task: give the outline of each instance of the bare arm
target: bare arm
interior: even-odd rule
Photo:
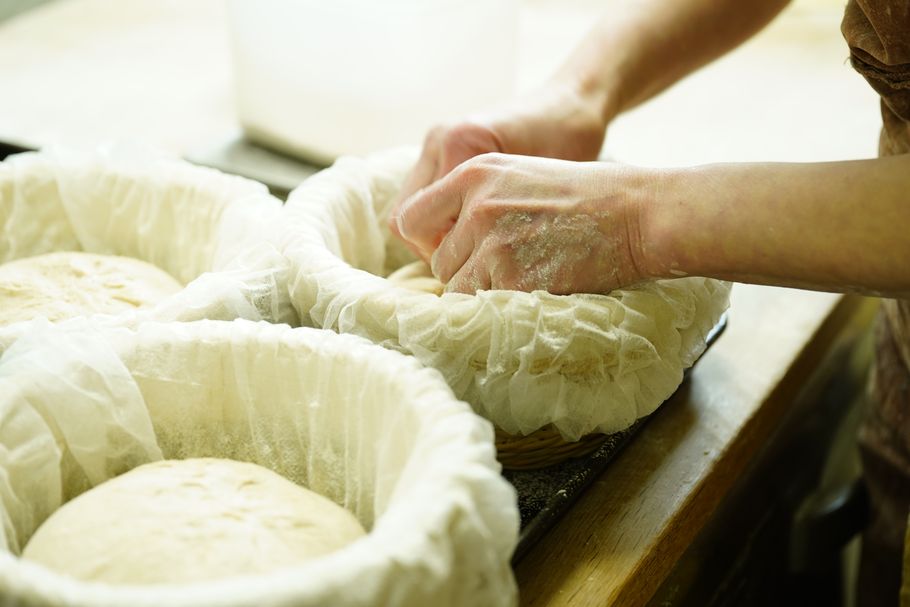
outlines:
[[[436,250],[431,260],[434,272],[451,290],[470,293],[482,289],[546,290],[555,293],[601,293],[646,280],[694,275],[756,283],[835,291],[851,291],[897,297],[910,296],[910,155],[857,161],[805,164],[728,164],[679,169],[648,169],[601,162],[577,162],[489,153],[470,160],[416,196],[401,210],[400,232],[425,250]]]
[[[570,160],[544,159],[546,149],[532,146],[505,154],[483,154],[439,173],[401,206],[395,228],[432,261],[434,272],[451,290],[467,292],[488,288],[530,290],[540,288],[556,293],[603,292],[644,280],[692,275],[832,291],[852,291],[896,297],[910,297],[910,155],[846,162],[806,164],[731,164],[667,170],[644,169],[605,163],[570,162],[590,158],[590,154],[559,155]],[[549,84],[549,90],[574,90],[585,103],[569,107],[596,108],[603,124],[744,39],[767,22],[784,6],[784,1],[759,2],[647,0],[602,21]],[[499,125],[496,142],[535,141],[518,136],[553,131],[527,119]],[[551,127],[577,124],[565,110]]]
[[[610,13],[600,21],[554,77],[554,81],[571,82],[600,108],[605,124],[621,112],[628,110],[658,93],[683,77],[740,44],[765,26],[788,4],[788,0],[626,0],[611,4]]]
[[[439,126],[428,132],[420,159],[403,188],[401,198],[388,219],[392,233],[398,234],[398,217],[403,201],[419,190],[442,178],[467,159],[486,153],[504,153],[582,161],[597,159],[608,124],[615,116],[654,95],[685,75],[734,47],[760,29],[786,5],[786,0],[619,0],[611,4],[609,13],[598,23],[554,76],[536,90],[501,107],[456,123]],[[412,246],[424,258],[432,252]]]
[[[910,154],[879,159],[811,164],[729,164],[665,171],[655,179],[653,203],[638,206],[640,229],[635,247],[643,275],[666,278],[686,274],[708,276],[745,282],[834,291],[851,291],[896,297],[910,297]]]

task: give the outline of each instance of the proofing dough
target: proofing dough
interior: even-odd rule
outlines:
[[[562,296],[540,291],[483,290],[471,295],[448,292],[439,297],[404,290],[386,278],[407,259],[414,259],[400,240],[392,236],[387,219],[420,152],[416,148],[387,151],[364,159],[346,158],[307,180],[289,195],[279,240],[292,269],[288,292],[303,322],[342,333],[353,333],[417,358],[423,365],[440,370],[455,394],[506,433],[526,435],[552,424],[567,440],[576,440],[592,432],[617,433],[655,410],[682,383],[684,370],[705,350],[705,339],[727,307],[730,283],[696,277],[657,281],[603,295],[581,294]]]
[[[83,580],[120,584],[181,583],[260,573],[296,565],[337,550],[365,534],[363,528],[351,513],[326,498],[297,485],[262,466],[222,459],[164,460],[142,466],[102,484],[65,504],[36,531],[21,556],[62,573]]]
[[[116,314],[127,310],[154,305],[181,289],[180,283],[158,267],[134,258],[75,252],[58,252],[17,260],[0,265],[0,326],[43,316],[53,322],[93,313]]]
[[[429,266],[423,260],[418,260],[404,266],[389,275],[386,279],[399,287],[411,290],[429,293],[439,296],[443,294],[445,285],[434,276]]]

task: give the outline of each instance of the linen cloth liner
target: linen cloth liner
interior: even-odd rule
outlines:
[[[509,606],[517,604],[517,591],[509,560],[517,541],[518,515],[514,490],[501,476],[492,443],[493,428],[452,395],[437,371],[423,368],[413,359],[378,347],[354,336],[245,320],[180,323],[144,323],[136,329],[100,327],[83,318],[52,325],[42,319],[30,323],[30,331],[0,356],[0,518],[4,551],[0,549],[0,596],[22,606],[299,606]],[[182,585],[118,586],[84,582],[62,576],[16,556],[35,528],[66,500],[123,471],[160,458],[221,457],[261,464],[350,508],[369,532],[367,536],[324,558],[270,574]]]
[[[115,146],[89,151],[62,150],[14,155],[0,163],[0,263],[56,251],[77,251],[133,257],[154,264],[187,287],[154,307],[107,318],[112,324],[133,325],[144,320],[251,319],[297,324],[297,318],[286,293],[287,262],[268,241],[271,223],[280,211],[281,202],[269,195],[265,185],[128,146]],[[0,329],[0,351],[22,333],[21,322]]]
[[[410,148],[387,151],[364,159],[347,157],[307,180],[288,197],[278,246],[291,262],[290,297],[304,324],[363,336],[374,342],[412,355],[426,365],[440,370],[456,395],[509,434],[528,434],[551,423],[570,441],[593,432],[619,432],[652,411],[678,388],[685,370],[704,349],[706,336],[728,306],[729,283],[696,277],[661,281],[602,295],[557,296],[544,292],[482,291],[474,295],[447,293],[440,297],[400,288],[382,278],[414,258],[404,245],[391,236],[385,222],[404,179],[416,159],[417,150]]]

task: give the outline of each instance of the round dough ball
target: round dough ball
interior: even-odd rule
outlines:
[[[167,273],[152,264],[133,258],[76,252],[58,252],[32,257],[24,258],[0,265],[0,326],[43,316],[54,322],[74,317],[96,313],[115,314],[142,307],[154,305],[181,289],[181,284]]]
[[[434,276],[429,266],[423,260],[419,260],[406,265],[392,273],[386,279],[402,288],[429,293],[440,296],[444,293],[445,285]]]
[[[233,460],[205,459],[167,460],[144,465],[97,486],[67,503],[44,522],[25,547],[22,557],[74,578],[113,584],[133,584],[183,583],[259,573],[295,566],[339,549],[365,534],[355,516],[325,497],[304,488],[263,467]]]

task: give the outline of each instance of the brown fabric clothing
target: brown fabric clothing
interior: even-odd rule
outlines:
[[[897,605],[901,582],[902,547],[910,504],[910,439],[910,375],[901,356],[899,343],[883,311],[876,329],[876,362],[871,374],[869,407],[861,428],[859,438],[864,476],[869,490],[871,519],[863,535],[862,553],[857,588],[857,606],[864,607]]]
[[[880,155],[890,155],[910,152],[910,0],[849,0],[842,24],[842,32],[849,46],[852,65],[880,95],[883,126],[879,147]]]
[[[906,533],[905,531],[904,544],[902,582],[900,592],[900,607],[910,607],[910,525],[909,525]]]
[[[863,607],[898,604],[901,591],[901,564],[910,503],[910,300],[885,300],[878,321],[876,340],[876,359],[870,380],[870,405],[859,436],[864,474],[870,494],[871,522],[863,537],[863,553],[857,588],[857,604]],[[910,153],[910,0],[849,0],[842,24],[842,32],[849,46],[852,65],[880,95],[883,124],[879,146],[880,156]],[[910,212],[910,192],[908,192],[908,212]]]

